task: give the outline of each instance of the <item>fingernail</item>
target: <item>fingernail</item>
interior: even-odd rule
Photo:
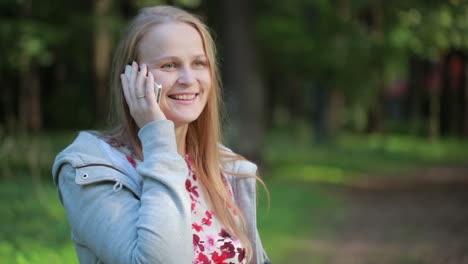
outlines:
[[[131,75],[132,67],[128,65],[125,67],[125,75],[131,76],[129,75]]]

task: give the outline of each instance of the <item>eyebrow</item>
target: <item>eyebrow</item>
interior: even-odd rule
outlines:
[[[171,60],[179,60],[179,57],[175,56],[160,56],[162,57],[157,57],[152,59],[152,61],[153,63],[158,61]],[[190,58],[197,59],[203,58],[205,59],[208,57],[204,54],[200,54],[198,55],[193,56]]]

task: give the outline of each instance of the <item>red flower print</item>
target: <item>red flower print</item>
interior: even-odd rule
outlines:
[[[192,223],[192,228],[196,230],[196,232],[204,231],[203,230],[203,226],[196,224],[197,223]]]
[[[213,251],[216,247],[216,236],[214,235],[206,235],[205,238],[205,244],[206,250],[211,251]]]
[[[209,219],[212,219],[212,213],[210,211],[206,211],[205,214]]]
[[[208,264],[212,263],[206,255],[201,252],[198,255],[198,256],[194,262],[194,264]]]
[[[199,197],[199,194],[196,189],[198,189],[198,186],[192,186],[192,184],[190,180],[188,178],[185,183],[186,189],[189,192],[193,193],[196,196],[194,197]]]
[[[193,166],[193,162],[189,155],[185,155],[184,158],[187,164],[190,171],[190,175],[196,182],[197,178],[197,177],[194,170]]]
[[[222,228],[220,233],[218,235],[224,238],[229,238],[231,237],[229,233],[223,228]]]
[[[236,253],[235,254],[235,249],[231,242],[225,242],[220,248],[220,249],[222,252],[222,254],[227,256],[227,258],[232,258],[234,257]]]
[[[204,225],[211,226],[212,222],[211,219],[205,218],[202,219],[202,224]]]
[[[237,248],[237,251],[239,255],[238,256],[238,261],[241,262],[242,262],[245,257],[246,252],[245,248]]]
[[[204,251],[203,241],[200,241],[200,237],[198,235],[194,234],[193,235],[193,241],[194,249],[196,250],[197,246],[200,250],[200,251]]]
[[[215,264],[229,264],[223,261],[227,259],[227,258],[224,254],[218,255],[218,252],[214,252],[214,254],[213,254],[211,259],[213,260]]]
[[[129,162],[130,162],[133,167],[136,167],[136,164],[133,158],[127,155],[126,157]]]
[[[191,211],[195,211],[194,210],[196,207],[196,203],[192,202],[191,205]]]
[[[192,170],[192,162],[189,156],[190,155],[185,155],[184,158],[188,166],[189,170]]]

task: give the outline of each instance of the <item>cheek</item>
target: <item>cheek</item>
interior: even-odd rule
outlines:
[[[211,76],[208,71],[208,73],[204,73],[204,74],[200,76],[200,80],[202,84],[205,91],[209,93],[212,88]]]
[[[156,82],[158,82],[162,84],[163,89],[163,93],[165,93],[172,84],[174,82],[174,78],[170,73],[156,70],[153,70],[152,72],[154,76]]]

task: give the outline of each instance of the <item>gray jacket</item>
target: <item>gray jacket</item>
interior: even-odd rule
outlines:
[[[157,120],[140,129],[138,135],[142,143],[144,159],[135,169],[129,164],[124,155],[91,133],[81,132],[73,143],[57,155],[52,171],[54,181],[58,188],[60,199],[66,211],[71,230],[72,236],[80,263],[134,264],[141,263],[188,264],[193,262],[193,244],[192,240],[190,199],[185,190],[185,181],[188,174],[188,167],[183,157],[178,155],[173,122],[169,120]],[[225,175],[232,185],[235,201],[246,216],[249,235],[254,251],[254,257],[251,263],[258,264],[270,263],[261,243],[256,226],[256,184],[255,179],[244,177]],[[256,165],[247,161],[236,161],[223,164],[223,168],[234,173],[256,173]]]

